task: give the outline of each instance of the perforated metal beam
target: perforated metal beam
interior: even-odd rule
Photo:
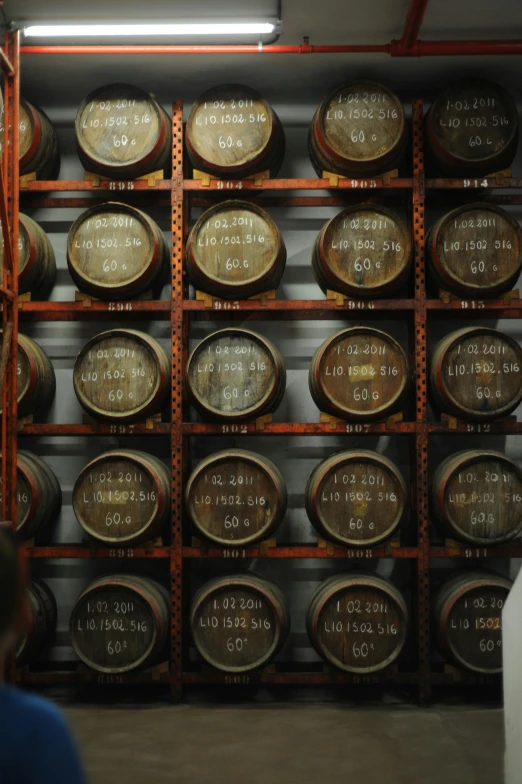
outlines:
[[[417,596],[418,647],[419,665],[419,696],[421,702],[426,702],[430,695],[430,647],[429,564],[428,497],[428,475],[427,470],[428,448],[427,399],[427,320],[424,249],[425,243],[424,218],[425,207],[423,134],[423,109],[421,100],[414,100],[412,110],[413,138],[413,173],[414,185],[412,193],[414,254],[415,274],[415,301],[414,324],[416,416],[415,457],[413,464],[415,475],[416,518],[418,529]]]
[[[183,407],[182,403],[184,342],[183,337],[183,173],[183,109],[181,101],[173,104],[172,119],[172,168],[171,210],[172,245],[171,344],[172,378],[171,419],[172,504],[170,559],[171,608],[171,649],[170,672],[171,697],[175,700],[181,699],[183,684],[182,637],[183,612],[182,599],[182,522],[183,480]]]

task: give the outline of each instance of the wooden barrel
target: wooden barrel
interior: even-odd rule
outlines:
[[[18,288],[19,294],[30,292],[32,300],[43,300],[48,298],[56,279],[56,266],[54,250],[46,234],[38,224],[26,215],[20,213],[19,218],[18,249]],[[3,233],[0,231],[0,277],[3,273],[4,257],[4,242]]]
[[[254,89],[238,84],[223,84],[207,90],[192,106],[186,125],[186,145],[189,158],[193,168],[221,178],[243,178],[268,170],[271,178],[275,177],[281,166],[285,149],[285,141],[283,129],[278,117],[265,99]]]
[[[47,355],[36,342],[26,336],[18,333],[17,391],[18,416],[24,416],[28,414],[36,415],[44,413],[49,407],[54,399],[56,383],[54,369]],[[3,339],[0,330],[0,346]]]
[[[378,83],[358,80],[347,83],[330,91],[324,99],[315,114],[310,128],[308,144],[312,164],[320,177],[324,171],[337,173],[346,177],[366,177],[382,174],[399,166],[407,148],[408,132],[404,109],[399,99],[390,89]]]
[[[284,394],[286,382],[286,373],[282,357],[271,342],[259,334],[249,330],[237,328],[224,328],[209,335],[200,342],[189,358],[186,376],[188,385],[193,401],[203,414],[219,420],[236,420],[253,419],[276,409],[280,403]]]
[[[140,451],[124,450],[114,450],[102,454],[86,465],[79,475],[74,485],[72,496],[73,509],[78,521],[89,536],[105,544],[132,545],[151,539],[160,534],[170,514],[171,476],[165,465],[157,457]]]
[[[185,498],[187,512],[198,533],[213,542],[223,546],[236,545],[249,545],[267,538],[280,524],[285,514],[287,502],[287,492],[282,474],[273,462],[259,454],[239,449],[228,449],[213,454],[201,461],[191,474],[186,485]]]
[[[430,230],[426,244],[432,275],[439,286],[463,297],[483,298],[508,291],[516,283],[522,269],[522,231],[517,221],[506,211],[494,205],[478,202],[459,207],[444,215]]]
[[[489,572],[470,572],[457,575],[443,584],[434,601],[434,612],[435,626],[439,647],[444,654],[459,665],[475,672],[490,674],[502,672],[502,609],[512,585],[510,580]]]
[[[509,415],[522,401],[522,347],[510,337],[496,330],[484,327],[466,327],[449,334],[438,343],[433,354],[430,371],[431,388],[434,401],[441,410],[465,419],[478,420],[489,420]]]
[[[80,215],[72,225],[67,238],[67,260],[70,273],[79,290],[105,300],[115,300],[132,298],[148,290],[157,290],[167,281],[169,258],[168,249],[162,232],[157,224],[143,212],[134,207],[115,202],[92,206]]]
[[[171,155],[171,121],[166,113],[150,94],[132,85],[118,83],[103,86],[91,92],[79,107],[75,123],[76,141],[79,158],[85,170],[120,179],[133,179],[160,170],[165,170]]]
[[[522,531],[522,469],[515,461],[500,453],[490,450],[468,450],[449,456],[437,467],[432,484],[432,500],[435,517],[443,532],[449,536],[476,545],[495,545],[510,541]]]
[[[451,85],[438,96],[432,104],[425,118],[425,140],[428,162],[441,173],[451,176],[483,176],[503,170],[510,166],[515,156],[518,143],[518,114],[515,102],[503,88],[489,81],[480,79],[469,79]]]
[[[19,115],[19,174],[23,175],[36,172],[36,179],[49,180],[57,179],[60,168],[60,154],[58,142],[55,130],[46,114],[41,109],[20,98]]]
[[[80,659],[89,667],[99,672],[111,674],[124,673],[151,665],[168,656],[166,648],[170,626],[170,598],[166,590],[158,583],[147,577],[125,574],[112,574],[95,580],[81,593],[72,610],[69,629],[72,646]]]
[[[412,259],[412,248],[409,230],[401,217],[388,208],[372,204],[359,204],[347,208],[326,223],[315,241],[312,258],[312,267],[316,280],[323,291],[332,290],[357,298],[383,296],[391,293],[403,284],[408,275]]]
[[[57,610],[55,597],[46,583],[39,579],[33,577],[27,590],[28,628],[19,642],[16,653],[17,664],[27,664],[33,660],[41,658],[44,649],[49,645],[56,628]]]
[[[305,494],[307,515],[315,529],[328,539],[349,546],[372,546],[384,541],[394,533],[404,518],[407,506],[407,493],[405,481],[398,469],[388,458],[370,450],[349,450],[332,455],[315,468],[308,481]]]
[[[215,578],[206,583],[197,593],[192,602],[190,620],[193,639],[200,654],[213,667],[226,672],[237,673],[250,671],[267,665],[279,651],[287,638],[290,627],[290,619],[284,596],[277,586],[256,575],[246,573]]]
[[[308,610],[306,621],[308,634],[313,645],[321,657],[337,668],[356,674],[365,674],[377,672],[386,668],[396,660],[402,650],[408,630],[408,610],[403,596],[391,582],[377,575],[355,572],[351,574],[336,575],[324,581],[315,592]]]
[[[353,327],[341,331],[326,340],[315,353],[309,370],[309,386],[312,397],[320,410],[349,420],[369,421],[384,418],[398,407],[409,384],[409,369],[405,353],[397,341],[387,334],[377,329],[364,327]]]
[[[24,214],[19,214],[19,224],[18,247],[19,252],[18,263],[18,281],[19,295],[30,291],[32,300],[47,300],[56,282],[56,263],[54,250],[47,235],[37,223]],[[2,267],[3,265],[3,237],[2,239]]]
[[[170,388],[170,364],[166,352],[158,342],[145,333],[128,329],[114,329],[99,334],[87,342],[76,358],[73,373],[73,381],[75,392],[81,405],[93,417],[105,420],[126,422],[140,420],[160,411]]]
[[[47,533],[47,527],[55,521],[61,509],[62,499],[61,487],[53,471],[46,462],[31,452],[17,450],[17,515],[15,529],[17,536],[20,540],[27,540],[42,532]],[[0,477],[0,502],[2,496]]]
[[[275,223],[265,210],[246,201],[232,200],[211,207],[198,219],[189,236],[186,248],[186,268],[191,281],[196,288],[218,297],[241,300],[278,287],[284,271],[286,260],[286,249],[281,235]]]

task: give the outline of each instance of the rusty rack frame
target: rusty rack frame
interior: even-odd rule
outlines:
[[[4,245],[4,261],[0,294],[2,309],[2,347],[0,353],[1,417],[1,452],[3,456],[1,474],[3,493],[1,507],[2,520],[12,523],[16,515],[16,432],[17,426],[16,389],[18,318],[17,298],[18,294],[18,257],[14,250],[18,244],[18,160],[19,142],[17,134],[19,105],[19,33],[7,34],[0,58],[4,74],[4,145],[0,168],[0,216]]]
[[[81,668],[67,673],[26,668],[9,674],[25,684],[81,684],[122,685],[159,683],[169,688],[172,698],[180,700],[185,684],[314,684],[365,687],[381,684],[415,686],[420,702],[427,702],[434,684],[499,684],[499,679],[457,671],[439,673],[430,664],[430,560],[437,558],[480,559],[522,557],[522,544],[487,549],[449,543],[442,547],[431,545],[428,532],[428,442],[431,434],[522,434],[522,423],[508,419],[486,425],[427,421],[426,320],[446,315],[473,314],[481,318],[522,318],[522,300],[444,301],[427,299],[424,266],[424,211],[426,198],[444,191],[470,191],[470,199],[481,193],[497,203],[510,204],[522,203],[522,197],[509,191],[522,187],[522,179],[489,177],[478,180],[454,179],[424,180],[422,100],[413,100],[413,148],[412,177],[399,179],[339,180],[336,188],[343,198],[333,195],[331,182],[321,179],[275,179],[262,182],[211,180],[209,186],[183,177],[183,107],[179,101],[173,105],[172,177],[150,186],[144,181],[124,182],[102,181],[98,187],[86,181],[33,181],[18,187],[18,143],[19,33],[7,32],[0,62],[5,72],[6,133],[3,164],[0,170],[0,212],[6,249],[3,280],[0,292],[4,341],[0,361],[2,384],[2,519],[15,519],[16,453],[17,436],[102,435],[152,435],[170,438],[172,466],[172,525],[170,546],[126,549],[67,545],[25,548],[28,558],[158,559],[168,565],[172,600],[170,660],[167,667],[119,676],[104,676]],[[248,675],[225,675],[205,669],[193,670],[188,664],[187,612],[191,564],[201,559],[267,558],[272,559],[325,558],[347,562],[367,557],[409,559],[417,590],[412,590],[417,640],[417,665],[413,672],[394,670],[363,677],[328,670],[307,672],[287,663]],[[352,550],[336,546],[263,544],[243,549],[225,549],[191,545],[183,510],[183,484],[188,470],[191,437],[223,435],[391,435],[407,437],[411,443],[412,503],[418,523],[417,545],[410,547],[396,545]],[[188,341],[192,319],[267,320],[389,317],[393,315],[408,320],[414,361],[415,421],[355,425],[350,423],[266,423],[261,431],[254,421],[238,425],[191,422],[183,384],[183,373],[188,355]],[[408,196],[414,245],[414,296],[410,299],[382,299],[371,303],[345,299],[342,304],[329,300],[213,302],[213,306],[189,298],[183,260],[192,207],[212,205],[218,198],[254,191],[252,201],[267,206],[344,206],[348,198],[363,198],[370,191]],[[172,356],[171,422],[129,425],[85,424],[22,424],[16,417],[16,345],[19,321],[87,321],[101,318],[109,320],[171,320]],[[18,300],[16,255],[19,193],[27,207],[85,207],[102,202],[117,192],[120,199],[139,206],[151,203],[170,208],[172,236],[172,292],[170,301],[108,303],[93,301],[89,308],[80,302],[23,302]],[[328,195],[313,193],[329,188]],[[86,196],[67,196],[76,191]]]
[[[4,75],[3,95],[4,101],[4,138],[2,155],[0,161],[0,219],[4,245],[4,258],[0,289],[0,300],[2,308],[2,345],[0,351],[1,425],[1,480],[2,484],[1,519],[11,526],[16,517],[17,410],[16,389],[17,366],[18,314],[17,306],[18,286],[18,257],[14,250],[18,245],[18,169],[19,147],[18,127],[19,121],[19,33],[6,34],[4,48],[0,48],[0,62]],[[4,673],[12,680],[15,664],[12,656],[0,670],[0,679]]]

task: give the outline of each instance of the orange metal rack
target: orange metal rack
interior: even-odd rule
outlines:
[[[107,676],[79,669],[73,672],[51,672],[25,668],[16,675],[24,684],[95,683],[104,685],[161,683],[169,687],[173,698],[180,699],[185,684],[308,684],[366,686],[376,684],[410,685],[417,689],[420,701],[428,701],[432,685],[455,682],[455,675],[433,671],[430,662],[430,559],[441,558],[477,559],[522,557],[521,545],[490,549],[453,545],[444,547],[431,546],[428,531],[428,441],[431,434],[496,433],[522,434],[522,424],[509,419],[485,425],[428,422],[426,347],[427,322],[445,315],[515,318],[522,317],[522,300],[451,301],[427,300],[424,260],[424,209],[426,199],[443,191],[469,191],[472,199],[478,191],[502,203],[520,203],[522,197],[509,191],[522,187],[521,179],[501,178],[424,180],[422,100],[413,101],[413,152],[412,177],[394,180],[340,180],[335,190],[361,198],[376,190],[385,195],[402,194],[408,198],[415,253],[413,298],[366,301],[345,300],[343,305],[328,300],[215,302],[213,307],[188,298],[188,287],[183,268],[184,247],[192,207],[209,205],[224,195],[255,190],[252,201],[269,206],[328,206],[345,204],[345,200],[333,195],[330,181],[319,179],[275,179],[254,185],[251,181],[212,181],[208,187],[183,177],[183,107],[179,101],[172,106],[173,156],[172,178],[150,187],[142,180],[129,184],[103,180],[97,188],[85,181],[30,182],[19,191],[26,206],[86,206],[103,201],[103,195],[117,191],[119,199],[138,205],[145,200],[171,209],[172,247],[172,292],[170,301],[94,303],[88,308],[73,302],[41,303],[17,301],[17,262],[12,249],[17,246],[18,198],[17,148],[19,55],[18,33],[7,32],[4,47],[6,127],[3,179],[0,183],[0,207],[6,247],[3,285],[1,294],[4,341],[0,361],[6,369],[2,392],[2,518],[11,521],[15,516],[16,437],[52,435],[153,435],[171,439],[172,477],[172,521],[170,545],[149,550],[143,546],[126,550],[68,545],[26,548],[28,558],[52,558],[157,559],[168,562],[172,603],[170,657],[168,671],[149,671],[121,676]],[[291,663],[249,675],[233,676],[188,667],[186,609],[190,585],[190,565],[200,559],[244,559],[320,558],[347,561],[371,558],[402,558],[411,562],[415,601],[415,632],[417,636],[417,666],[410,672],[395,670],[366,677],[328,671],[304,671]],[[374,435],[380,433],[408,438],[411,444],[412,488],[412,516],[418,521],[417,542],[411,547],[395,546],[351,550],[336,546],[327,550],[314,545],[276,546],[229,549],[193,547],[183,511],[183,482],[187,474],[190,439],[195,436],[227,435]],[[288,422],[266,424],[261,432],[254,421],[237,425],[191,422],[182,378],[188,355],[188,340],[192,319],[309,319],[352,318],[398,317],[409,325],[415,372],[415,417],[412,421],[363,425]],[[16,418],[16,356],[17,322],[94,320],[102,316],[106,320],[170,319],[172,359],[171,421],[153,425],[20,424]],[[462,674],[457,677],[460,684],[499,684],[499,679]],[[408,46],[415,46],[415,36],[407,35]],[[414,13],[409,24],[421,23]],[[314,194],[329,187],[329,195]],[[66,196],[73,192],[84,192],[85,196]],[[414,0],[412,6],[426,6]]]

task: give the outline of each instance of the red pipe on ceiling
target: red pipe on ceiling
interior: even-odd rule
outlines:
[[[390,53],[390,44],[362,45],[315,46],[309,44],[295,45],[259,45],[254,45],[90,45],[22,46],[20,50],[21,54],[114,54],[118,55],[127,54],[131,55],[144,54],[301,54],[324,53],[336,54],[341,53]]]
[[[428,56],[471,55],[522,55],[522,39],[514,40],[478,40],[456,41],[417,41],[410,50],[397,52],[393,41],[390,53],[394,56],[411,56],[415,57]]]
[[[398,43],[398,47],[406,52],[410,50],[417,41],[419,33],[428,4],[429,0],[411,0],[402,36]]]
[[[167,55],[196,54],[331,54],[372,53],[390,54],[395,57],[445,56],[464,55],[491,55],[522,54],[522,40],[421,41],[417,41],[407,50],[400,41],[393,41],[389,44],[335,45],[269,45],[265,46],[251,45],[121,45],[67,45],[21,46],[20,54],[55,54],[118,55],[163,54]]]

